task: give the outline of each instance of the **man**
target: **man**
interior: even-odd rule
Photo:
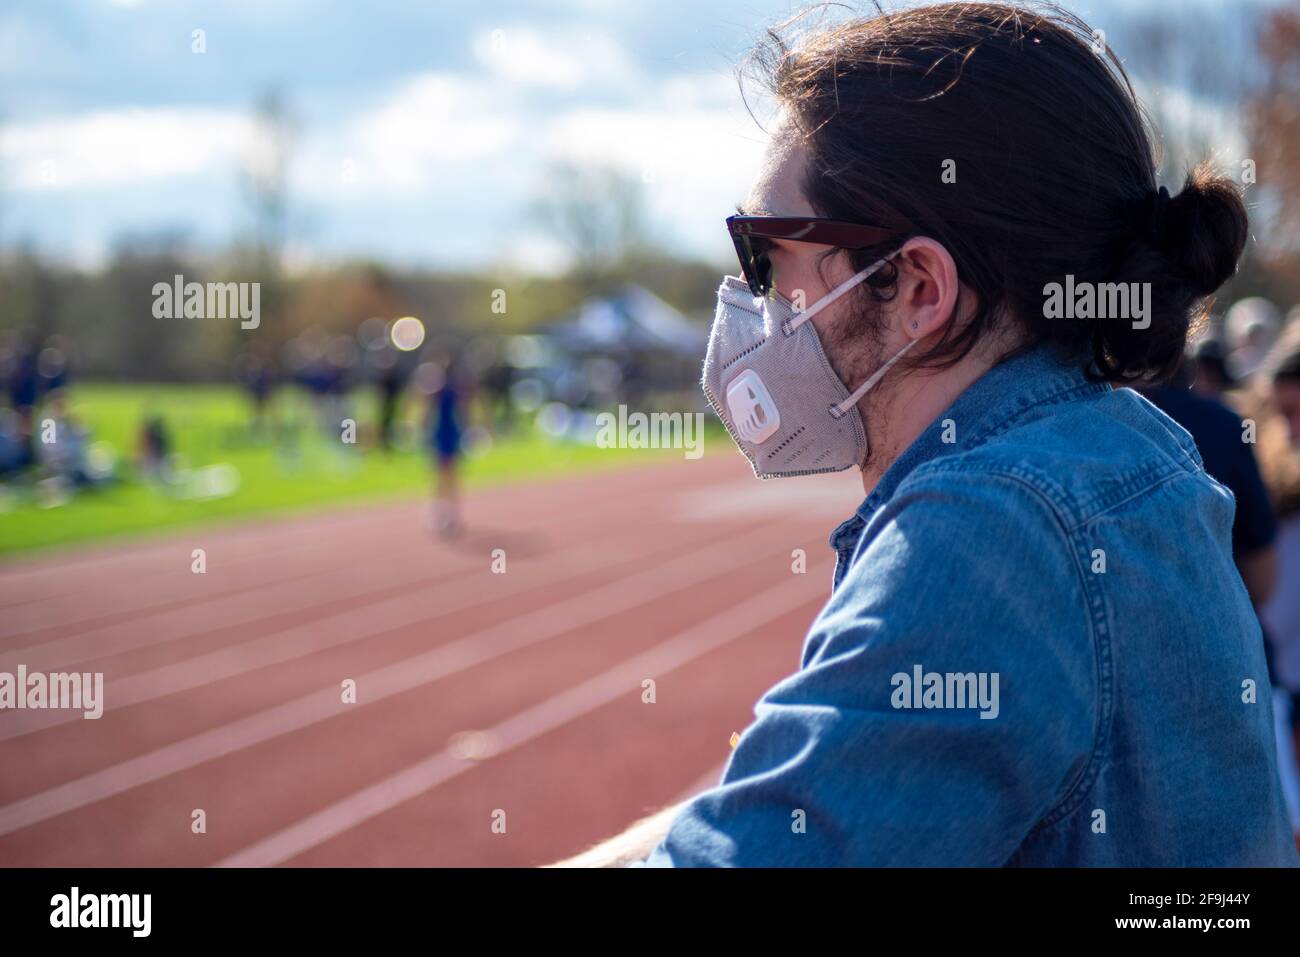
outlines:
[[[724,279],[703,373],[704,392],[760,478],[859,468],[867,499],[830,537],[838,556],[830,598],[806,637],[800,670],[763,694],[716,787],[567,863],[575,866],[1296,865],[1273,749],[1273,719],[1258,623],[1231,556],[1232,495],[1207,475],[1190,435],[1135,392],[1111,383],[1166,376],[1181,358],[1191,316],[1232,272],[1246,240],[1246,213],[1233,183],[1199,168],[1175,197],[1155,186],[1152,148],[1119,67],[1092,52],[1090,28],[1064,13],[1040,15],[999,4],[956,3],[847,23],[790,48],[779,41],[766,60],[783,114],[742,215],[728,220],[744,277]],[[1136,290],[1119,314],[1098,314],[1100,284]],[[1088,288],[1090,307],[1061,311],[1060,291]]]
[[[1194,345],[1192,354],[1193,370],[1191,376],[1191,390],[1197,394],[1212,399],[1221,399],[1224,393],[1236,384],[1228,370],[1226,360],[1226,352],[1221,339],[1211,336],[1201,340]]]

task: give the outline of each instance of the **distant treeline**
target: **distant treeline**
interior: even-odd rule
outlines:
[[[137,381],[229,381],[239,356],[254,352],[267,356],[282,354],[286,345],[304,332],[352,335],[367,318],[419,317],[426,327],[429,343],[453,346],[476,336],[525,332],[564,316],[588,297],[637,281],[702,324],[711,316],[719,274],[718,266],[643,254],[591,273],[575,273],[553,278],[503,272],[460,273],[398,270],[370,263],[349,264],[290,274],[251,254],[205,257],[136,242],[119,247],[103,268],[91,271],[69,268],[25,251],[0,254],[0,337],[41,343],[56,335],[69,353],[72,378]],[[173,286],[178,275],[188,284],[260,282],[260,320],[254,329],[234,318],[157,318],[154,310],[156,285]]]

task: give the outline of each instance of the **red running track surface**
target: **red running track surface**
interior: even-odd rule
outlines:
[[[729,752],[729,738],[752,720],[752,705],[767,688],[797,668],[807,626],[827,595],[833,559],[826,536],[861,500],[857,475],[762,483],[730,452],[474,492],[466,500],[467,534],[449,545],[427,534],[421,502],[364,507],[10,562],[0,569],[0,670],[104,672],[104,717],[86,721],[77,710],[0,711],[0,865],[66,866],[528,866],[565,858],[718,777]],[[206,574],[190,571],[194,548],[206,550]],[[344,680],[356,681],[356,704],[341,700]],[[795,549],[806,552],[807,573],[792,572]],[[190,830],[195,808],[206,815],[206,833]],[[492,571],[495,549],[505,551],[505,574]],[[655,682],[655,703],[642,702],[645,680]]]

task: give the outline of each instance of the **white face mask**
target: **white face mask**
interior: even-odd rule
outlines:
[[[755,298],[745,280],[727,275],[718,290],[718,302],[704,365],[702,387],[707,399],[761,479],[843,470],[863,465],[869,446],[857,403],[918,340],[911,340],[851,394],[831,368],[810,318],[877,271],[887,260],[883,259],[862,270],[798,314],[784,297]]]

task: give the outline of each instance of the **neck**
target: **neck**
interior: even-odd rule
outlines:
[[[988,371],[1003,354],[1002,350],[983,350],[975,349],[955,365],[945,369],[908,369],[903,363],[858,403],[858,408],[867,426],[870,452],[861,470],[864,492],[869,495],[899,456],[968,388]],[[961,423],[954,423],[959,442]]]

